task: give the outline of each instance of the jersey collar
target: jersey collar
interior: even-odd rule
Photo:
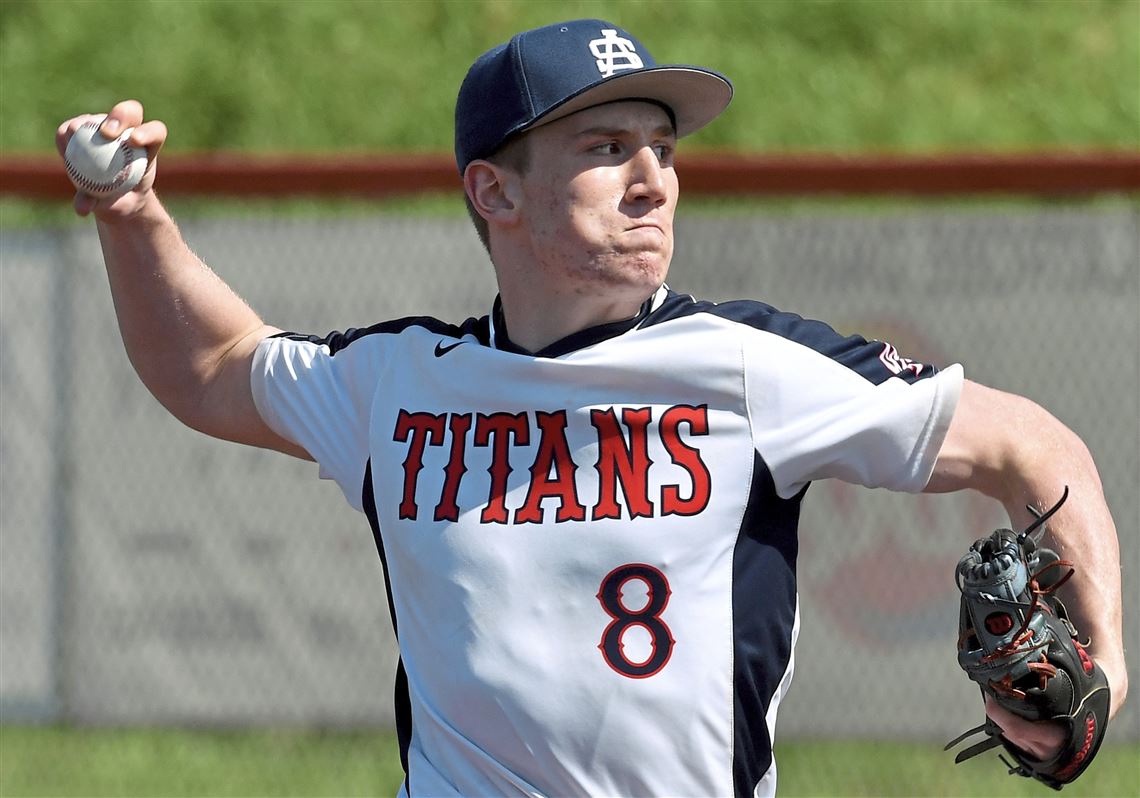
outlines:
[[[653,311],[660,307],[668,293],[668,287],[664,284],[643,303],[637,315],[631,318],[599,325],[578,331],[550,344],[537,352],[531,352],[516,344],[510,340],[502,308],[501,296],[496,296],[490,317],[489,341],[492,348],[512,353],[545,358],[555,358],[602,342],[621,335],[639,327]]]

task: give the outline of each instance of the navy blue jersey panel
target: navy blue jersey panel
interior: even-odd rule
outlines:
[[[909,361],[902,362],[892,347],[881,341],[870,341],[858,335],[844,336],[822,321],[806,319],[796,314],[780,311],[762,302],[751,300],[739,300],[722,303],[695,300],[691,297],[670,291],[666,301],[641,325],[645,327],[700,313],[707,313],[774,334],[807,347],[849,368],[876,385],[894,376],[911,383],[937,374],[937,368],[923,363],[916,374],[914,368],[905,368]]]
[[[772,763],[772,743],[765,720],[770,704],[790,661],[797,596],[795,568],[798,549],[797,527],[803,491],[788,501],[777,497],[769,470],[761,457],[756,454],[752,489],[734,552],[732,607],[734,638],[734,743],[733,780],[735,794],[741,798],[753,796],[755,788]]]
[[[365,328],[350,328],[342,332],[332,332],[325,336],[321,336],[289,332],[283,332],[273,336],[328,346],[333,356],[355,341],[369,335],[380,334],[399,334],[412,327],[421,327],[431,332],[452,338],[459,338],[468,334],[473,334],[485,345],[489,338],[487,321],[485,317],[480,319],[470,318],[461,325],[453,325],[431,317],[420,316],[403,318],[378,323]]]
[[[405,790],[411,794],[408,784],[408,753],[411,741],[412,721],[409,689],[402,658],[399,658],[394,687],[394,712],[400,759],[405,775]],[[392,594],[387,557],[385,551],[376,507],[371,460],[366,463],[365,473],[362,486],[362,506],[366,517],[372,530],[383,572],[387,599],[394,632],[398,640],[399,635]]]
[[[366,463],[362,489],[362,508],[369,523],[382,567],[387,595],[388,604],[394,631],[398,639],[398,629],[388,571],[388,564],[378,517],[372,474],[372,462],[370,458]]]

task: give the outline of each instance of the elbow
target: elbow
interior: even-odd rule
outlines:
[[[205,404],[203,397],[205,392],[201,386],[194,384],[173,385],[165,384],[158,384],[144,380],[144,384],[161,406],[178,421],[190,429],[207,434],[212,434],[210,419],[205,411]]]
[[[187,367],[184,362],[180,366],[171,358],[141,360],[131,357],[132,366],[143,385],[161,406],[172,416],[187,427],[211,435],[211,424],[207,399],[210,389],[212,375],[199,368]]]

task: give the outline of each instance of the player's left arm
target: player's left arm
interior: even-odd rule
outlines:
[[[1115,715],[1125,699],[1128,683],[1123,650],[1120,557],[1116,529],[1104,496],[1100,478],[1088,448],[1078,436],[1040,406],[1027,399],[966,381],[926,492],[944,492],[971,488],[1000,501],[1008,512],[1014,529],[1024,529],[1035,519],[1025,510],[1028,503],[1043,512],[1057,502],[1068,485],[1070,498],[1049,522],[1045,545],[1075,564],[1076,572],[1062,592],[1076,628],[1093,642],[1090,651],[1108,679],[1111,695],[1110,715]]]

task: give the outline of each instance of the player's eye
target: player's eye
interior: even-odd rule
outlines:
[[[654,145],[653,149],[659,160],[663,163],[670,163],[672,160],[674,152],[674,148],[671,144],[665,143],[661,143]]]
[[[597,145],[592,148],[592,150],[600,154],[609,155],[618,155],[621,151],[620,145],[615,141],[609,141]]]

